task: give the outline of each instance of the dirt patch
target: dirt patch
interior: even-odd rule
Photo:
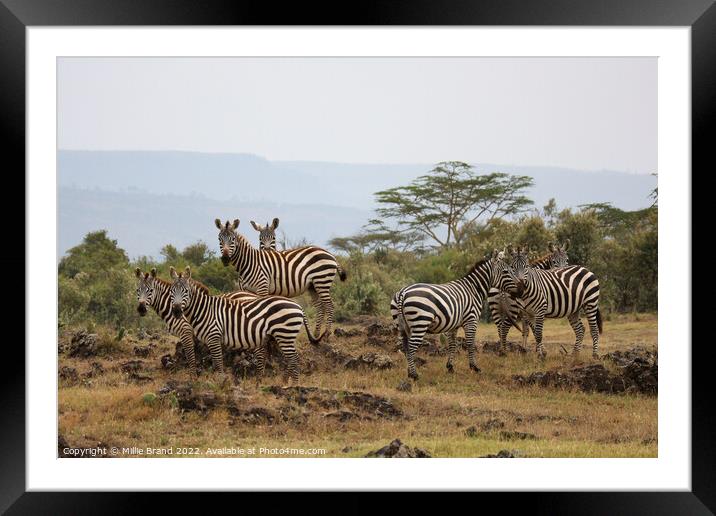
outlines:
[[[558,368],[542,372],[537,372],[526,375],[514,375],[513,380],[522,385],[537,385],[549,387],[576,388],[586,392],[617,393],[639,393],[653,395],[657,394],[658,378],[658,365],[656,355],[645,355],[639,351],[630,350],[625,352],[617,352],[611,353],[612,357],[606,359],[614,361],[617,366],[617,371],[613,371],[607,368],[602,364],[593,364],[574,367],[570,369]]]
[[[406,445],[399,439],[395,439],[389,444],[377,450],[369,452],[365,457],[374,458],[429,458],[432,456],[426,451],[416,447],[412,448]]]
[[[195,411],[205,413],[209,410],[225,403],[214,391],[203,391],[195,392],[191,384],[184,382],[179,382],[170,380],[165,386],[158,391],[160,398],[170,399],[170,405],[175,405],[182,411]]]

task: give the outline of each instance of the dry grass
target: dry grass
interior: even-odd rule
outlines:
[[[194,384],[195,391],[211,391],[242,406],[295,411],[297,416],[269,422],[247,423],[222,406],[204,412],[180,410],[171,396],[153,396],[171,379],[190,381],[184,370],[173,374],[161,368],[159,357],[174,350],[174,337],[162,336],[152,354],[144,360],[144,372],[152,380],[139,384],[120,369],[123,362],[134,359],[132,348],[139,343],[131,335],[124,338],[118,353],[103,358],[75,359],[60,354],[59,365],[76,369],[78,380],[60,379],[59,404],[59,430],[67,442],[76,447],[106,446],[152,448],[182,447],[199,449],[199,455],[205,456],[208,448],[268,448],[281,447],[326,449],[326,457],[360,457],[398,437],[408,445],[423,448],[435,457],[473,457],[508,449],[528,457],[657,457],[657,397],[632,394],[611,395],[516,385],[511,376],[579,362],[591,362],[589,337],[580,360],[560,354],[559,343],[571,350],[573,334],[565,320],[546,322],[546,362],[538,361],[532,349],[525,355],[512,354],[502,357],[486,353],[479,354],[480,375],[468,371],[466,352],[460,352],[455,361],[455,375],[445,373],[445,357],[419,354],[427,363],[418,369],[421,377],[408,393],[396,388],[406,378],[405,361],[401,353],[372,346],[364,336],[332,338],[331,346],[353,355],[374,351],[392,357],[396,367],[385,370],[349,370],[334,364],[301,337],[300,348],[304,357],[313,359],[318,370],[301,378],[301,385],[346,391],[363,391],[389,399],[406,417],[338,420],[311,406],[293,406],[250,380],[238,385],[224,384],[219,376],[205,371]],[[600,353],[640,346],[657,346],[657,320],[655,314],[616,316],[606,322]],[[495,325],[481,324],[477,339],[496,340]],[[105,372],[85,378],[93,362],[98,362]],[[263,385],[281,385],[279,373],[264,379]],[[522,340],[514,328],[510,335],[512,341]],[[365,328],[365,323],[356,323],[342,328]],[[515,432],[531,434],[522,440]]]

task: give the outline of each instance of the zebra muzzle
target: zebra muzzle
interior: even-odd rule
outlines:
[[[147,311],[147,308],[145,304],[143,303],[139,303],[137,307],[137,312],[138,312],[140,316],[142,316],[146,315]]]
[[[183,313],[181,306],[177,305],[173,305],[172,308],[172,314],[176,317],[180,317],[184,314]]]

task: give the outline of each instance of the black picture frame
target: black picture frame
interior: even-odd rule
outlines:
[[[426,25],[691,26],[692,33],[692,169],[706,171],[714,126],[716,82],[716,8],[711,0],[497,0],[481,2],[462,0],[407,0],[357,3],[348,9],[340,3],[300,2],[278,5],[270,1],[245,1],[147,0],[140,2],[119,0],[0,0],[0,111],[4,165],[3,184],[7,199],[3,204],[6,241],[18,250],[10,257],[1,258],[6,281],[10,280],[10,293],[25,292],[18,270],[24,270],[27,278],[25,255],[17,242],[42,236],[27,235],[16,221],[25,192],[25,30],[27,26],[152,25]],[[710,514],[716,510],[714,423],[708,368],[713,359],[713,345],[692,346],[692,492],[628,492],[479,494],[468,503],[477,508],[490,498],[507,495],[511,511],[523,507],[532,513],[627,514]],[[6,320],[13,313],[6,309],[4,366],[2,374],[0,436],[2,446],[0,480],[0,510],[13,514],[117,514],[136,510],[147,494],[113,493],[25,493],[25,354],[17,331]],[[195,495],[174,494],[167,504],[180,504],[185,510],[200,503]],[[420,495],[401,502],[404,510],[412,510],[423,504]],[[371,507],[359,501],[341,506],[362,512]],[[16,311],[20,299],[6,295],[9,309]],[[288,510],[297,502],[294,498],[285,502]],[[271,509],[278,510],[276,499],[272,498]],[[691,342],[670,344],[691,346]]]

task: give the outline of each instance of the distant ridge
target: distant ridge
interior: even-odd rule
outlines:
[[[101,222],[115,235],[128,235],[119,242],[133,256],[139,254],[157,255],[160,247],[170,242],[178,246],[204,238],[216,238],[212,231],[201,231],[205,223],[194,226],[194,219],[208,217],[209,224],[222,210],[226,215],[254,219],[282,216],[282,226],[292,238],[304,237],[321,246],[331,237],[352,234],[364,224],[375,206],[373,192],[406,184],[418,176],[427,173],[434,164],[354,164],[311,161],[273,161],[251,154],[219,154],[177,151],[95,151],[61,150],[58,154],[58,185],[60,189],[60,235],[57,253],[61,255]],[[484,164],[473,163],[478,172],[502,172],[533,177],[536,185],[527,193],[539,208],[553,197],[561,209],[594,202],[608,202],[627,211],[650,206],[649,194],[656,185],[656,177],[613,171],[583,171],[555,167]],[[244,233],[252,237],[250,228],[246,227]]]

